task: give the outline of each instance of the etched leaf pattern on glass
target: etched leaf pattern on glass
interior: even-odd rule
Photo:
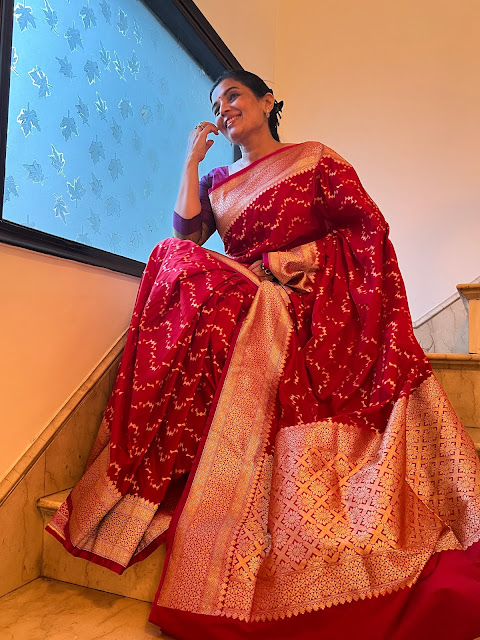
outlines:
[[[28,6],[19,2],[16,6],[14,10],[14,14],[17,20],[20,30],[23,31],[29,27],[30,24],[34,28],[36,28],[36,21],[31,6]]]
[[[3,215],[5,219],[55,235],[144,261],[155,244],[171,234],[171,216],[188,135],[198,121],[211,119],[208,97],[211,81],[140,0],[15,0],[11,62],[9,114]],[[214,166],[231,164],[231,148],[217,138],[200,170],[203,175]],[[222,250],[219,242],[211,247]]]
[[[51,163],[59,175],[65,176],[63,169],[64,169],[65,163],[64,154],[58,151],[52,143],[51,148],[52,153],[48,156],[51,160]]]
[[[25,137],[27,137],[31,133],[33,128],[35,128],[39,131],[41,130],[39,122],[38,117],[34,109],[30,109],[28,104],[27,109],[23,109],[17,117],[17,121],[20,125]]]
[[[55,202],[53,208],[54,213],[56,217],[60,218],[65,225],[67,222],[66,217],[69,213],[67,206],[63,199],[63,196],[54,194]]]
[[[73,20],[72,27],[68,28],[65,34],[65,39],[66,37],[71,52],[76,51],[78,47],[83,49],[83,39],[81,35],[79,30],[75,28],[75,23]]]
[[[4,202],[9,201],[11,195],[18,197],[19,195],[18,190],[18,186],[15,182],[14,177],[10,175],[5,179],[4,198]]]
[[[35,160],[30,164],[23,164],[24,168],[28,171],[28,179],[29,179],[36,183],[42,183],[43,185],[44,180],[44,176],[42,168],[40,164]]]
[[[44,14],[45,19],[47,23],[50,27],[52,31],[54,31],[58,36],[58,32],[56,28],[58,23],[58,17],[57,12],[53,10],[48,1],[49,0],[44,0],[45,6],[42,10]]]

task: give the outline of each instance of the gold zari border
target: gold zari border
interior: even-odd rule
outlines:
[[[449,549],[463,549],[480,538],[480,465],[470,438],[459,422],[437,380],[432,376],[407,398],[397,401],[385,432],[380,434],[330,420],[284,429],[277,436],[269,512],[269,522],[273,548],[258,572],[251,620],[277,619],[342,603],[388,593],[412,585],[433,553]]]
[[[106,446],[90,466],[80,481],[71,492],[72,511],[69,513],[68,501],[63,504],[49,523],[49,528],[62,538],[66,539],[65,528],[68,520],[70,542],[79,550],[89,552],[127,568],[132,558],[168,529],[174,509],[168,502],[159,506],[141,497],[128,494],[123,496],[108,477],[107,473],[109,464],[109,446]]]
[[[192,488],[178,523],[171,557],[158,601],[159,606],[213,615],[221,612],[229,576],[236,562],[233,550],[251,504],[260,485],[264,483],[265,455],[278,385],[288,346],[292,325],[287,308],[288,297],[279,285],[264,280],[260,285],[252,306],[239,334],[226,378]],[[262,530],[267,530],[265,521]]]
[[[209,195],[219,235],[223,239],[226,233],[233,223],[246,209],[255,200],[263,193],[291,177],[315,168],[322,156],[324,145],[317,142],[309,142],[297,145],[266,158],[257,164],[250,170],[239,172],[238,178],[235,174],[229,179],[214,189]]]

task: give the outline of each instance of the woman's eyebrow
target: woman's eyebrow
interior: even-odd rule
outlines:
[[[231,86],[224,91],[222,95],[225,96],[230,90],[234,89],[238,89],[239,88],[235,86]],[[212,111],[214,111],[216,107],[217,105],[218,107],[218,101],[214,101],[216,102],[212,105]]]

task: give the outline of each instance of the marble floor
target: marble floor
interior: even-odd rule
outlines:
[[[0,640],[148,640],[152,639],[173,640],[170,636],[163,635],[157,627],[147,622],[150,607],[148,603],[49,579],[40,578],[0,598]]]
[[[170,636],[164,635],[156,626],[147,622],[150,607],[148,603],[46,578],[40,578],[0,598],[0,640],[7,640],[175,640]]]

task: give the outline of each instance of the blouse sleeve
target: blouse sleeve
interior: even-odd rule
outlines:
[[[212,209],[208,194],[208,192],[212,185],[213,179],[213,171],[201,178],[199,185],[199,194],[201,206],[201,212],[191,219],[183,219],[177,212],[173,211],[173,235],[178,238],[191,240],[199,245],[204,244],[209,237],[214,233],[216,227]]]

